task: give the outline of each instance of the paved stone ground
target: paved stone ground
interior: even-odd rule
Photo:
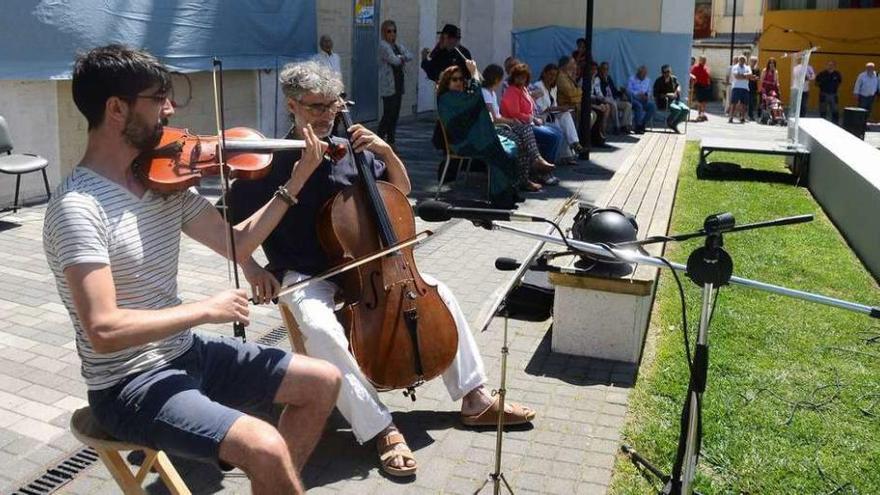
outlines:
[[[71,411],[85,404],[86,390],[80,377],[71,324],[60,302],[42,252],[40,236],[44,208],[38,205],[0,218],[0,358],[0,488],[0,493],[10,493],[82,447],[66,429]],[[549,349],[550,322],[510,321],[509,398],[535,407],[540,412],[533,428],[511,431],[505,435],[503,472],[517,493],[603,493],[609,480],[628,394],[636,375],[634,366],[553,354]],[[419,389],[419,400],[413,404],[398,393],[383,394],[421,464],[417,478],[404,482],[387,479],[378,471],[373,445],[358,446],[341,417],[334,417],[304,476],[313,493],[472,493],[493,468],[494,431],[475,432],[461,429],[456,422],[457,404],[450,402],[439,379]],[[496,256],[524,257],[536,243],[504,233],[484,231],[460,221],[427,225],[438,233],[416,251],[420,267],[451,285],[473,327],[480,327],[509,274],[493,270]],[[520,209],[552,217],[570,195],[594,200],[625,157],[635,138],[621,138],[612,149],[594,153],[593,161],[560,171],[561,185],[531,196]],[[441,156],[429,146],[431,122],[408,121],[401,125],[398,142],[414,182],[414,199],[431,197],[436,183],[436,165]],[[220,257],[188,240],[183,240],[180,268],[180,290],[185,300],[197,300],[227,286],[225,264]],[[176,459],[175,464],[194,493],[246,493],[249,485],[241,472],[222,473],[210,466]],[[754,139],[784,138],[784,130],[755,124],[729,125],[719,116],[707,123],[689,124],[689,136],[744,134]],[[493,386],[499,383],[502,319],[497,318],[477,337]],[[97,463],[61,489],[62,493],[118,493],[104,466]],[[248,333],[253,340],[266,335],[281,323],[275,308],[257,307]],[[482,196],[486,176],[474,173],[471,185],[455,184],[448,198],[469,203]],[[166,493],[151,474],[148,492]],[[208,325],[200,330],[228,334],[226,326]],[[285,337],[277,345],[288,347]]]
[[[0,219],[0,335],[0,466],[0,494],[15,490],[82,447],[66,429],[71,411],[85,404],[86,389],[79,376],[79,363],[74,349],[72,326],[58,297],[42,251],[40,234],[44,207],[37,205]],[[503,471],[518,493],[601,493],[609,481],[618,432],[626,410],[627,391],[635,379],[635,366],[552,354],[549,348],[549,322],[510,321],[509,398],[532,406],[540,412],[534,427],[506,433]],[[418,477],[404,482],[386,479],[377,468],[374,445],[358,446],[342,417],[335,416],[303,477],[313,493],[471,493],[493,468],[495,435],[493,429],[477,432],[462,429],[457,422],[458,405],[450,401],[439,379],[419,389],[419,399],[414,404],[397,392],[383,394],[421,465]],[[432,228],[438,233],[416,251],[420,268],[450,285],[473,326],[480,328],[510,273],[497,272],[492,265],[497,256],[524,257],[536,242],[504,233],[484,231],[462,221],[426,225],[419,221],[418,228]],[[635,138],[622,138],[610,149],[594,152],[594,161],[560,170],[561,185],[530,196],[521,210],[552,217],[572,194],[594,200],[624,158]],[[400,126],[398,142],[414,182],[414,199],[433,196],[440,153],[430,148],[431,122],[410,120]],[[180,290],[185,300],[197,300],[226,287],[226,265],[220,257],[187,239],[183,241],[180,261]],[[248,482],[240,471],[223,474],[212,466],[175,459],[175,464],[194,493],[248,492]],[[496,318],[477,338],[493,386],[499,384],[502,319]],[[99,462],[61,489],[62,493],[116,493],[119,489]],[[474,172],[469,185],[460,180],[445,196],[451,201],[472,203],[484,197],[485,175]],[[252,340],[264,336],[281,324],[275,308],[256,308],[248,334]],[[201,327],[203,331],[229,334],[228,327],[218,325]],[[149,492],[166,492],[151,474]],[[288,347],[286,336],[277,345]]]

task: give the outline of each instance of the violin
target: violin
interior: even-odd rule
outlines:
[[[215,135],[195,135],[184,129],[165,127],[158,145],[152,150],[140,154],[133,162],[134,171],[147,188],[163,193],[180,191],[199,184],[202,177],[221,174],[221,166],[230,179],[261,179],[269,173],[273,152],[292,149],[303,149],[307,146],[303,140],[265,138],[258,130],[244,127],[231,128],[223,132],[224,140]],[[346,154],[345,146],[330,143],[326,153],[335,160]],[[224,145],[224,154],[220,153],[220,145]],[[222,155],[226,163],[219,163]]]
[[[415,400],[414,387],[443,373],[455,358],[458,348],[458,334],[452,314],[441,298],[436,287],[423,280],[415,263],[412,246],[406,246],[345,272],[338,280],[345,303],[336,313],[349,339],[351,351],[364,375],[380,390],[405,389],[405,394]],[[411,206],[404,193],[388,182],[377,181],[362,152],[355,153],[348,136],[360,180],[329,199],[320,212],[317,226],[319,242],[333,265],[343,265],[399,244],[399,239],[409,239],[415,235],[415,223]],[[353,125],[344,104],[341,113],[347,130]]]

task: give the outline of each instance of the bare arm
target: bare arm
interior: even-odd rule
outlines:
[[[205,323],[221,323],[237,321],[247,324],[249,311],[245,290],[228,290],[201,302],[181,305],[157,310],[136,310],[117,307],[115,287],[109,265],[96,263],[85,263],[70,265],[63,273],[72,294],[75,308],[87,337],[97,353],[109,353],[160,340],[188,328]]]
[[[241,263],[247,260],[272,231],[287,211],[288,205],[281,199],[273,197],[269,202],[249,217],[234,227],[235,233],[236,262]],[[226,257],[232,256],[227,251],[226,239],[228,234],[226,223],[215,208],[206,208],[192,220],[183,225],[183,230],[187,235]],[[310,129],[306,127],[303,134],[308,147],[303,151],[301,159],[294,166],[291,177],[285,185],[291,196],[297,196],[308,178],[322,161],[326,144],[321,142]]]

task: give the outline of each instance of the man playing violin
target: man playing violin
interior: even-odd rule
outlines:
[[[61,297],[71,316],[92,413],[102,427],[119,439],[181,456],[241,467],[250,479],[253,493],[303,493],[299,472],[318,440],[340,389],[340,372],[329,363],[238,340],[192,333],[191,327],[206,323],[249,322],[248,300],[244,290],[226,290],[204,300],[184,305],[178,297],[176,280],[181,232],[226,257],[226,223],[207,200],[188,190],[162,195],[146,189],[131,169],[133,158],[156,147],[166,120],[173,115],[169,71],[149,54],[117,45],[93,49],[76,60],[72,82],[73,100],[88,122],[88,146],[80,163],[58,188],[47,208],[43,233],[44,248]],[[297,197],[310,174],[321,164],[324,146],[307,126],[300,132],[307,145],[292,173],[279,182],[280,190],[235,227],[237,256],[246,260],[288,211],[289,198]],[[276,426],[249,414],[267,411],[274,403],[285,407]]]
[[[360,444],[375,438],[382,469],[391,476],[410,476],[416,472],[416,462],[402,435],[395,426],[390,413],[350,352],[344,329],[334,313],[334,296],[339,288],[331,281],[319,281],[281,297],[281,302],[288,305],[302,334],[306,352],[311,356],[327,360],[339,368],[344,376],[337,406],[350,425]],[[355,160],[350,153],[333,161],[326,157],[302,188],[296,202],[262,245],[269,262],[265,272],[250,259],[245,268],[251,281],[268,288],[264,295],[268,300],[278,289],[278,279],[286,286],[331,268],[318,240],[316,229],[318,214],[324,204],[340,190],[359,181]],[[442,377],[452,400],[462,400],[461,421],[471,426],[494,425],[499,413],[499,403],[485,388],[486,379],[483,363],[465,316],[448,287],[423,274],[425,282],[438,286],[439,295],[452,314],[458,333],[457,355]],[[349,144],[344,138],[328,137],[337,113],[341,110],[339,95],[344,89],[339,76],[312,62],[287,65],[279,76],[293,123],[289,138],[302,138],[310,127],[321,138],[327,138],[336,143]],[[406,194],[410,191],[410,182],[404,164],[387,143],[361,125],[353,125],[349,130],[353,150],[364,153],[367,165],[377,178],[389,182]],[[228,200],[238,215],[249,215],[270,195],[300,157],[300,151],[275,153],[271,174],[265,179],[254,181],[238,181],[232,186]],[[507,404],[507,424],[529,423],[535,416],[534,411],[520,405]]]

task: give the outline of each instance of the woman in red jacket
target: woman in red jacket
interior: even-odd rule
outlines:
[[[548,126],[539,118],[535,116],[535,103],[528,91],[528,86],[530,79],[530,72],[527,64],[518,64],[512,68],[508,79],[509,87],[504,91],[500,107],[502,117],[514,119],[522,123],[531,125],[541,154],[548,162],[556,162],[564,137],[561,131],[553,127]]]

